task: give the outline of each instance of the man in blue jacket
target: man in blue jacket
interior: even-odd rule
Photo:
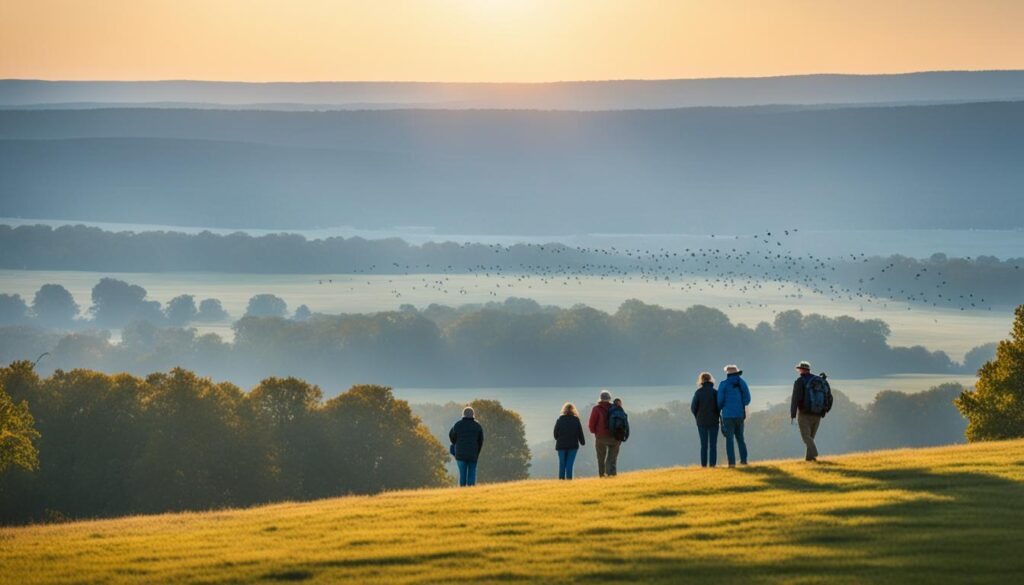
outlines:
[[[747,450],[743,433],[746,408],[752,399],[746,382],[741,377],[742,373],[736,365],[727,365],[724,369],[727,376],[725,380],[721,381],[717,390],[717,400],[721,416],[722,431],[726,441],[726,451],[729,467],[735,467],[736,459],[733,442],[734,436],[739,449],[740,465],[747,465]]]

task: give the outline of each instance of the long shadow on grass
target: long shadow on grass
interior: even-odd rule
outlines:
[[[757,466],[740,471],[760,478],[763,488],[790,492],[794,504],[808,499],[825,503],[829,511],[797,518],[770,537],[771,544],[807,553],[765,560],[754,548],[743,546],[743,533],[730,535],[741,544],[724,546],[720,558],[649,556],[587,560],[600,568],[579,576],[581,581],[672,583],[707,580],[714,582],[882,582],[897,583],[1014,582],[1024,570],[1024,545],[1020,533],[1024,520],[1024,484],[986,474],[964,472],[935,473],[927,469],[915,468],[868,471],[833,465],[816,470],[854,480],[844,485],[814,483],[777,467]],[[854,494],[875,491],[892,491],[895,502],[873,506],[857,505]]]
[[[833,465],[813,468],[818,474],[852,480],[841,484],[817,483],[772,466],[755,466],[737,471],[758,478],[759,487],[706,492],[702,495],[776,489],[789,495],[783,501],[797,503],[808,500],[824,504],[824,512],[795,517],[766,539],[772,548],[764,552],[744,543],[744,522],[719,545],[715,557],[687,555],[684,542],[677,557],[652,549],[649,554],[623,556],[581,552],[572,565],[589,567],[587,571],[565,575],[565,581],[611,583],[666,583],[803,582],[888,583],[1015,582],[1024,571],[1021,530],[1024,525],[1024,484],[983,473],[960,472],[938,473],[923,468],[860,470]],[[267,582],[344,578],[349,571],[367,569],[387,572],[389,567],[416,567],[428,581],[436,575],[441,583],[454,562],[487,568],[487,553],[441,551],[405,555],[355,556],[339,550],[338,558],[278,567],[262,576]],[[609,529],[600,547],[613,550],[618,540],[643,538],[641,532],[679,529],[681,538],[700,540],[703,533],[686,533],[686,522],[644,524],[631,529]],[[857,494],[885,491],[892,502],[880,505],[857,504]],[[528,579],[530,575],[497,571],[475,582]],[[673,508],[656,508],[639,513],[654,520],[681,515]],[[764,511],[759,516],[774,518],[774,512]],[[785,502],[777,513],[786,516]],[[752,541],[765,542],[764,533]],[[700,514],[699,507],[685,513]]]

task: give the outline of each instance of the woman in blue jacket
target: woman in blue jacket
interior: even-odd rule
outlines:
[[[573,476],[573,466],[579,447],[585,444],[585,437],[577,409],[573,404],[567,402],[562,408],[561,415],[557,420],[554,427],[554,438],[556,442],[555,446],[559,460],[559,479],[571,480]]]
[[[719,426],[719,409],[717,399],[717,393],[714,385],[715,381],[710,373],[702,372],[697,379],[697,387],[691,402],[691,411],[695,417],[696,424],[700,439],[700,459],[702,467],[715,467],[717,462],[717,449]]]

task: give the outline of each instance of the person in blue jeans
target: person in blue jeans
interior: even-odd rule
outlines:
[[[463,418],[455,423],[449,433],[451,444],[451,451],[455,458],[459,471],[459,483],[461,487],[473,486],[476,482],[476,474],[478,458],[484,441],[483,428],[475,419],[475,410],[467,405],[463,412]]]
[[[560,416],[555,423],[553,434],[556,442],[555,446],[559,460],[559,480],[573,480],[573,466],[579,447],[585,444],[585,437],[577,409],[572,403],[567,402],[563,405]]]
[[[724,369],[728,377],[719,384],[717,391],[717,403],[719,407],[721,418],[722,431],[726,441],[726,450],[729,467],[735,467],[736,459],[733,442],[734,437],[739,449],[740,465],[746,465],[748,457],[747,448],[743,435],[744,421],[746,417],[746,409],[751,400],[750,392],[746,383],[742,378],[742,373],[736,365],[727,365]]]
[[[709,372],[702,372],[697,379],[698,388],[695,392],[691,402],[691,411],[695,418],[696,424],[700,439],[700,459],[702,467],[715,467],[717,462],[717,449],[720,415],[715,387],[715,380]]]

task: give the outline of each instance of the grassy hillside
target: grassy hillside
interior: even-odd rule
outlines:
[[[612,480],[538,481],[482,486],[468,490],[443,489],[270,506],[247,510],[157,516],[0,530],[0,580],[7,583],[310,582],[402,583],[523,581],[544,582],[888,582],[892,583],[1013,582],[1024,570],[1020,531],[1024,523],[1024,440],[931,449],[891,451],[835,458],[819,466],[795,462],[760,463],[740,470],[680,468],[626,474]]]

